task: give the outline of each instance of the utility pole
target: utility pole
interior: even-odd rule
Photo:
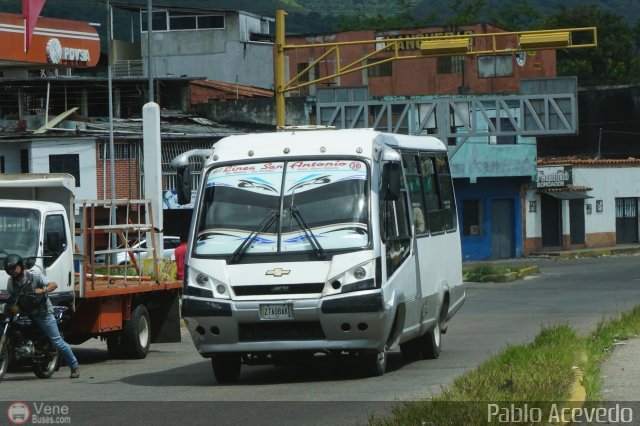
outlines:
[[[152,50],[152,13],[153,15],[152,6],[152,0],[147,0],[147,34],[148,66],[147,64],[148,72],[148,102],[154,102],[154,90],[153,73]]]
[[[110,225],[114,226],[116,223],[116,209],[114,201],[116,197],[115,170],[115,154],[113,128],[113,112],[112,79],[112,16],[110,0],[106,0],[107,16],[107,48],[108,62],[107,66],[108,76],[108,96],[109,118],[109,151],[111,199],[110,210]],[[114,249],[118,247],[116,233],[110,233],[111,237],[111,248]],[[115,252],[111,257],[115,264],[116,255]]]
[[[286,14],[284,10],[278,9],[276,12],[276,52],[275,75],[276,121],[277,127],[283,127],[286,125],[285,118],[285,93],[284,89],[285,83],[285,18]]]

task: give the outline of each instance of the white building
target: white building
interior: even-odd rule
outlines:
[[[526,211],[524,215],[525,227],[524,255],[547,250],[613,246],[617,244],[639,243],[638,201],[640,197],[640,159],[555,159],[539,159],[538,164],[538,186],[525,191],[525,201]]]

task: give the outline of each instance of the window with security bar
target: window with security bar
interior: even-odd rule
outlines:
[[[445,56],[437,57],[437,74],[458,74],[462,73],[463,69],[464,61],[464,56]]]
[[[388,77],[393,75],[392,62],[381,63],[367,68],[368,77]]]
[[[79,154],[66,154],[62,155],[49,155],[49,173],[67,173],[73,175],[75,179],[75,186],[79,187],[80,185]]]

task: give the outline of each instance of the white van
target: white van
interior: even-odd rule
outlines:
[[[187,163],[191,155],[207,156],[195,205],[186,263],[182,313],[195,345],[202,356],[210,357],[217,382],[235,382],[239,377],[241,364],[275,363],[285,357],[323,353],[354,354],[370,376],[384,374],[387,352],[399,345],[405,359],[438,358],[445,324],[465,302],[455,201],[446,148],[436,137],[388,134],[363,130],[292,131],[225,137],[210,150],[200,150],[176,156],[180,202],[191,202]]]

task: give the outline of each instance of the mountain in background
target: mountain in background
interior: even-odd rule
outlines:
[[[335,24],[340,16],[369,15],[393,16],[399,13],[401,0],[188,0],[153,0],[153,7],[170,6],[181,6],[241,10],[274,18],[276,9],[283,9],[287,11],[286,28],[287,33],[316,33],[337,31]],[[582,0],[528,0],[529,5],[545,17],[557,11],[563,6],[568,7],[589,4],[594,4],[606,11],[612,12],[623,17],[629,26],[633,26],[640,21],[640,0],[596,0],[586,3]],[[102,24],[101,32],[105,32],[106,8],[103,0],[46,0],[42,16],[94,22]],[[433,25],[444,25],[452,15],[451,1],[431,0],[404,0],[405,3],[414,4],[410,14],[417,20],[428,18]],[[130,39],[130,14],[115,10],[114,15],[116,38]],[[21,13],[21,0],[0,0],[0,12]],[[504,0],[486,0],[482,21],[488,22],[490,14],[504,5]],[[144,0],[135,0],[121,4],[140,4],[144,9],[148,3]],[[513,31],[520,28],[508,28]]]

